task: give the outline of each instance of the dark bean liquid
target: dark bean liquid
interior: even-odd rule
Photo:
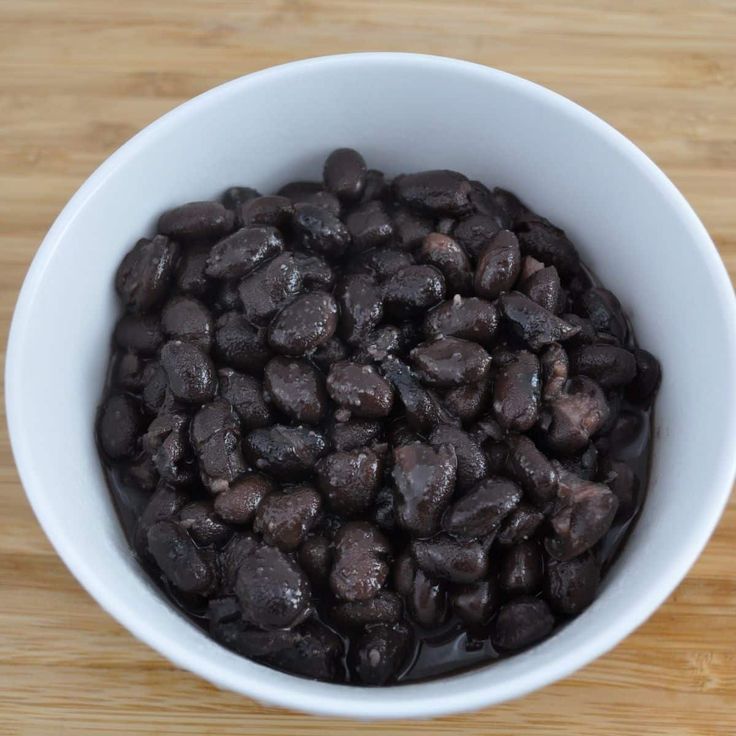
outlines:
[[[327,159],[323,183],[292,182],[273,196],[234,186],[217,202],[190,203],[163,214],[155,238],[140,240],[122,262],[115,283],[126,312],[115,327],[113,351],[96,433],[108,484],[126,537],[139,561],[167,598],[223,646],[280,670],[317,679],[368,685],[414,682],[464,671],[525,649],[552,634],[588,606],[638,518],[648,482],[654,398],[660,377],[656,359],[638,346],[618,300],[585,268],[564,232],[531,211],[509,192],[488,189],[455,172],[433,171],[399,177],[390,184],[350,149],[339,149]]]

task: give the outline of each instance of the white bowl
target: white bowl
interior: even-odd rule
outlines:
[[[276,67],[230,82],[187,102],[143,130],[102,164],[70,201],[48,233],[27,275],[13,320],[7,360],[6,397],[13,450],[25,489],[39,520],[62,559],[100,605],[138,637],[173,662],[220,686],[266,702],[309,712],[365,719],[433,716],[483,707],[519,696],[565,676],[616,645],[652,613],[683,578],[711,535],[728,497],[736,468],[736,310],[731,286],[711,240],[690,207],[662,172],[627,139],[581,107],[535,84],[483,66],[437,57],[381,53],[325,57]],[[538,211],[566,229],[588,264],[621,299],[640,341],[662,361],[664,376],[657,404],[654,457],[650,487],[641,518],[594,604],[572,623],[528,651],[489,666],[431,682],[378,689],[331,685],[282,674],[224,650],[169,605],[133,558],[110,501],[95,447],[93,422],[108,359],[108,339],[118,309],[111,281],[122,255],[142,233],[150,232],[159,212],[180,202],[214,197],[231,184],[253,185],[266,192],[293,178],[319,178],[324,154],[341,144],[358,148],[372,166],[390,173],[446,166],[515,192]]]

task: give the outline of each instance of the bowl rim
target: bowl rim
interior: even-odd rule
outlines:
[[[708,513],[674,552],[664,575],[632,605],[627,616],[619,619],[593,639],[550,661],[548,666],[519,674],[501,683],[485,683],[479,676],[461,693],[444,693],[437,687],[429,699],[425,691],[443,679],[382,689],[320,683],[292,676],[289,688],[254,677],[247,678],[197,652],[186,651],[172,638],[149,626],[136,615],[135,605],[122,601],[81,555],[45,506],[43,490],[36,481],[22,402],[17,389],[23,369],[22,340],[32,315],[34,301],[46,270],[71,223],[92,196],[136,152],[167,127],[179,124],[217,99],[281,75],[345,65],[418,65],[481,77],[537,97],[608,140],[619,155],[630,159],[642,177],[646,177],[681,214],[690,239],[706,266],[719,306],[736,326],[736,302],[728,274],[709,235],[688,202],[664,173],[633,143],[607,123],[578,104],[538,84],[506,72],[469,61],[440,56],[395,52],[360,52],[308,58],[263,69],[223,83],[183,103],[153,121],[115,151],[87,178],[56,218],[37,251],[20,290],[9,333],[5,375],[5,399],[10,442],[21,481],[34,512],[50,542],[75,577],[104,610],[138,638],[174,664],[200,676],[219,687],[246,695],[263,703],[290,708],[317,715],[341,716],[356,719],[423,718],[474,710],[516,698],[566,676],[613,648],[656,610],[683,579],[707,543],[725,508],[736,473],[736,455],[722,450],[736,445],[736,386],[724,400],[731,406],[729,430],[720,437],[722,444],[714,477],[717,490]],[[723,356],[736,371],[736,333],[724,335]],[[389,693],[399,693],[402,697],[390,697]]]

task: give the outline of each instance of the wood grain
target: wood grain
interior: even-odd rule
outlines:
[[[550,87],[590,108],[634,140],[665,170],[697,210],[715,240],[732,275],[736,274],[736,6],[732,0],[669,0],[642,2],[535,2],[531,0],[275,0],[212,2],[201,0],[63,0],[1,0],[0,17],[0,328],[6,333],[18,288],[36,247],[58,211],[87,175],[126,138],[179,102],[229,78],[295,58],[358,50],[406,50],[462,57],[520,74]],[[736,734],[736,504],[732,501],[709,547],[684,582],[652,619],[613,651],[574,676],[519,701],[474,714],[425,722],[369,724],[322,720],[262,707],[244,698],[219,691],[190,674],[175,669],[118,626],[86,594],[57,559],[33,517],[16,477],[4,424],[0,437],[0,734],[456,734],[594,734],[696,736]]]

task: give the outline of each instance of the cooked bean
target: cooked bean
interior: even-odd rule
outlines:
[[[455,586],[450,597],[450,601],[454,612],[466,625],[475,628],[481,628],[487,626],[498,608],[500,603],[500,592],[494,577],[487,580],[482,580],[472,583]]]
[[[528,344],[531,349],[536,352],[552,343],[566,340],[578,333],[579,328],[568,323],[519,292],[513,292],[500,297],[499,302],[502,315],[506,323],[515,335]]]
[[[584,315],[588,317],[596,331],[613,335],[620,343],[624,343],[628,333],[626,322],[619,299],[607,289],[595,287],[588,290],[581,294],[579,301]]]
[[[124,257],[116,273],[115,286],[127,311],[138,314],[148,311],[158,305],[165,297],[174,274],[175,262],[178,249],[175,243],[162,236],[156,236],[152,240],[142,239]]]
[[[441,337],[429,343],[423,343],[412,350],[410,356],[419,377],[426,384],[439,387],[454,387],[469,383],[475,383],[486,378],[490,369],[491,359],[487,352],[477,343],[453,337]]]
[[[495,416],[501,426],[507,429],[521,432],[529,430],[536,422],[539,416],[540,402],[540,378],[539,361],[534,354],[523,350],[512,354],[510,361],[496,372],[493,393],[493,408]]]
[[[341,629],[354,630],[378,624],[393,624],[399,622],[402,614],[402,606],[401,601],[397,595],[391,591],[382,590],[374,597],[366,600],[341,602],[334,606],[331,612],[332,618]]]
[[[499,544],[504,546],[517,545],[528,540],[534,536],[544,519],[544,514],[528,504],[521,503],[506,518],[496,538]]]
[[[428,536],[437,530],[441,516],[451,497],[454,490],[457,470],[457,461],[454,448],[446,444],[436,449],[424,443],[415,443],[394,448],[392,476],[397,500],[396,514],[398,523],[409,532],[418,536]]]
[[[530,255],[547,265],[554,266],[562,277],[569,278],[575,275],[580,266],[578,254],[574,246],[566,236],[564,231],[554,226],[542,217],[533,219],[526,219],[515,228],[522,251],[525,255]]]
[[[299,297],[281,310],[271,323],[268,333],[269,344],[275,351],[288,355],[301,355],[316,348],[330,339],[336,330],[338,309],[334,297],[324,292],[313,292]]]
[[[213,278],[228,279],[242,278],[261,264],[282,252],[284,248],[284,243],[279,231],[270,226],[248,226],[241,229],[215,244],[210,251],[205,270],[206,275]]]
[[[160,322],[156,316],[150,315],[130,315],[126,314],[117,322],[114,332],[114,340],[116,345],[128,351],[144,356],[151,356],[155,354],[163,341]]]
[[[239,373],[228,368],[223,368],[219,373],[220,395],[231,404],[238,415],[243,429],[252,429],[269,426],[273,421],[273,412],[264,399],[262,386],[259,380],[251,376]]]
[[[308,576],[313,586],[322,588],[327,586],[332,563],[332,552],[330,543],[323,535],[311,535],[303,542],[299,550],[299,563]]]
[[[480,297],[488,299],[494,299],[504,292],[509,291],[515,282],[519,274],[521,265],[521,255],[517,238],[510,230],[499,230],[485,246],[479,255],[474,281],[475,293]]]
[[[261,196],[259,192],[255,189],[250,187],[236,186],[232,186],[225,190],[221,196],[220,200],[227,209],[235,211],[247,202]]]
[[[350,234],[347,228],[338,217],[327,210],[314,204],[298,203],[294,207],[293,231],[298,241],[305,249],[330,256],[339,256],[343,254],[350,244]]]
[[[141,428],[141,417],[140,412],[134,400],[123,394],[113,395],[106,401],[100,416],[98,434],[102,448],[110,459],[115,460],[132,457],[135,453]]]
[[[545,595],[550,605],[556,612],[567,615],[577,615],[590,605],[596,596],[600,577],[600,570],[593,553],[586,553],[567,561],[551,561],[547,568],[545,584]]]
[[[381,461],[374,452],[366,448],[360,448],[349,451],[333,453],[323,458],[317,463],[316,470],[321,491],[325,496],[328,504],[332,511],[342,516],[354,517],[366,512],[372,504],[378,489],[382,467]]]
[[[316,521],[321,509],[321,498],[318,492],[310,486],[301,486],[285,491],[276,491],[267,495],[261,502],[256,510],[253,529],[262,535],[263,541],[286,552],[295,550],[302,542]]]
[[[252,197],[239,208],[241,222],[245,227],[257,225],[284,229],[290,227],[294,214],[294,208],[291,200],[286,197],[275,195]]]
[[[486,379],[481,381],[450,389],[443,398],[443,404],[448,411],[463,422],[469,423],[478,418],[489,402],[492,392],[491,382]]]
[[[522,497],[521,489],[512,481],[498,477],[490,477],[481,481],[471,490],[449,507],[442,520],[442,527],[453,535],[464,537],[475,537],[489,534],[496,530],[505,517],[519,505]]]
[[[384,302],[387,309],[390,313],[400,318],[406,318],[420,315],[426,310],[438,304],[445,297],[445,282],[442,273],[433,266],[423,265],[405,267],[388,278],[384,286]]]
[[[285,252],[262,266],[242,280],[238,288],[244,314],[249,321],[257,325],[266,325],[277,313],[300,293],[303,285],[302,274],[295,259],[290,254]]]
[[[632,383],[630,383],[627,390],[628,394],[634,401],[646,404],[650,403],[659,386],[661,379],[661,369],[659,363],[653,355],[645,350],[636,348],[632,351],[636,362],[636,375]]]
[[[393,224],[382,203],[374,200],[365,202],[351,212],[345,219],[345,224],[350,234],[352,242],[352,248],[354,252],[362,252],[385,244],[391,241],[394,231]]]
[[[604,389],[630,384],[636,375],[636,361],[634,355],[626,349],[608,345],[586,345],[572,351],[570,355],[570,370],[573,375],[585,375],[596,381]]]
[[[554,617],[545,601],[525,596],[513,600],[501,607],[493,626],[492,639],[494,646],[504,650],[516,651],[535,643],[546,637],[551,631],[554,625]]]
[[[549,312],[556,313],[560,311],[561,285],[559,276],[554,266],[548,266],[536,271],[521,282],[520,291]]]
[[[557,343],[551,343],[542,352],[540,356],[540,363],[542,374],[542,397],[545,402],[553,401],[562,394],[569,375],[569,360],[566,351]]]
[[[378,593],[387,579],[389,568],[386,558],[390,551],[390,545],[384,535],[374,526],[366,522],[349,522],[340,527],[334,539],[335,553],[334,561],[330,577],[330,585],[333,592],[338,598],[347,601],[358,601],[370,599]]]
[[[342,362],[332,366],[328,375],[326,384],[329,395],[336,403],[350,411],[353,416],[369,419],[384,417],[389,414],[393,405],[393,391],[389,382],[379,374],[373,366],[364,365],[348,362]]]
[[[161,365],[166,375],[169,387],[175,397],[185,403],[201,404],[211,400],[214,396],[217,388],[217,376],[212,362],[205,352],[195,345],[177,340],[171,340],[165,344],[161,350]]]
[[[399,199],[407,206],[434,215],[442,214],[459,215],[469,211],[471,205],[469,197],[471,187],[467,178],[458,172],[447,170],[432,170],[397,177],[394,181],[394,188]]]
[[[192,297],[184,296],[175,296],[165,304],[161,314],[161,327],[168,339],[175,339],[194,344],[205,352],[209,352],[213,341],[214,327],[212,317],[208,309],[198,300]]]
[[[162,410],[151,423],[142,439],[142,445],[144,450],[152,459],[157,471],[164,480],[174,484],[182,484],[189,483],[193,478],[193,455],[189,440],[189,432],[190,424],[189,417],[180,412]]]
[[[302,426],[290,427],[276,424],[268,428],[256,429],[248,433],[244,438],[243,448],[249,462],[259,470],[268,473],[281,480],[301,480],[312,471],[317,460],[328,448],[323,435],[310,428]]]
[[[445,425],[439,425],[433,431],[429,438],[430,444],[437,449],[443,445],[450,445],[455,449],[457,465],[456,487],[458,491],[464,491],[474,486],[489,474],[485,455],[480,446],[468,433],[456,427]]]
[[[266,366],[264,372],[264,388],[265,394],[281,412],[298,422],[312,424],[317,423],[324,417],[327,407],[327,397],[322,376],[312,365],[303,360],[275,357]]]
[[[433,223],[431,219],[417,212],[402,208],[395,210],[392,216],[392,222],[394,234],[394,243],[399,249],[408,251],[413,250],[421,245],[424,239],[433,229]]]
[[[556,497],[559,481],[558,473],[553,465],[535,445],[529,438],[523,435],[516,435],[509,438],[508,443],[510,451],[508,457],[509,468],[513,476],[519,483],[532,501],[543,508]]]
[[[196,501],[187,505],[179,512],[178,519],[179,524],[186,530],[197,545],[202,546],[222,546],[231,536],[233,531],[216,513],[211,501]]]
[[[383,316],[383,300],[381,292],[378,286],[370,276],[362,274],[357,274],[346,278],[339,286],[336,295],[337,302],[340,309],[340,334],[348,343],[355,344],[360,343],[379,323]]]
[[[418,626],[428,629],[441,625],[446,619],[448,611],[447,591],[444,583],[430,578],[419,568],[411,555],[404,553],[396,560],[393,570],[394,587],[404,600],[408,613]]]
[[[423,263],[435,266],[443,273],[448,291],[452,294],[459,294],[466,295],[472,292],[473,273],[471,265],[467,255],[461,246],[450,236],[435,232],[424,237],[418,259]]]
[[[429,576],[444,579],[456,583],[468,583],[477,581],[487,574],[489,565],[487,549],[479,542],[474,540],[458,540],[446,535],[438,535],[429,540],[415,540],[410,544],[411,552],[419,567]]]
[[[378,624],[365,631],[357,642],[353,665],[360,681],[366,685],[385,685],[396,677],[409,651],[411,637],[407,628],[402,625],[391,626],[384,624]]]
[[[453,337],[474,341],[488,348],[493,342],[498,328],[499,316],[496,306],[486,300],[475,297],[465,298],[455,296],[452,300],[444,302],[428,313],[424,321],[424,333],[427,338],[435,338],[440,336]]]
[[[499,581],[501,586],[508,594],[535,594],[542,586],[544,566],[541,551],[536,543],[525,541],[515,545],[506,551],[502,560],[499,573]]]
[[[335,149],[327,158],[324,167],[323,176],[326,188],[343,200],[352,201],[360,199],[365,186],[367,166],[363,158],[356,150],[349,148]]]
[[[466,252],[477,260],[486,247],[502,227],[498,217],[480,212],[470,215],[460,220],[455,226],[452,232],[453,236]]]
[[[230,483],[228,488],[215,496],[214,503],[215,510],[223,520],[231,524],[244,525],[249,524],[253,518],[260,504],[266,496],[275,490],[275,486],[267,477],[251,473],[247,473],[240,476]]]
[[[234,222],[234,213],[218,202],[208,201],[198,201],[185,204],[167,211],[160,216],[158,223],[158,231],[176,241],[187,242],[202,240],[217,239],[227,234],[232,230]]]

